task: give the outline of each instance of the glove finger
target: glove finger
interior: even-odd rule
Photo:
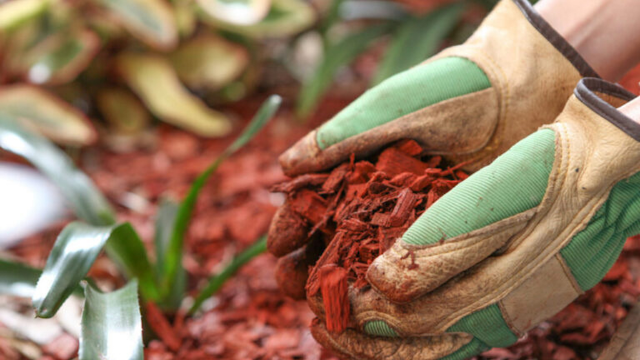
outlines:
[[[298,300],[302,300],[306,298],[306,293],[305,288],[309,274],[309,268],[314,265],[323,252],[324,245],[321,239],[315,238],[308,244],[280,258],[277,263],[275,271],[276,275],[276,280],[281,290],[288,296]]]
[[[350,314],[346,328],[361,329],[368,334],[379,336],[423,337],[447,333],[462,333],[469,334],[477,339],[475,347],[509,347],[526,329],[523,325],[530,326],[558,311],[574,298],[575,290],[562,284],[551,296],[538,294],[544,286],[544,282],[552,279],[564,273],[556,260],[555,266],[548,269],[528,282],[513,290],[514,283],[517,279],[511,270],[513,264],[508,255],[489,258],[477,266],[448,282],[438,289],[408,303],[393,303],[373,289],[357,289],[351,286],[348,290],[348,300],[340,300],[341,294],[330,298],[326,305],[323,298],[326,294],[321,291],[307,293],[309,306],[319,319],[332,325],[334,329],[344,329],[344,324],[339,307],[333,306],[338,300],[348,302]],[[334,311],[330,312],[325,311],[325,306],[329,306]],[[506,300],[501,299],[506,292]],[[500,288],[506,283],[506,288]]]
[[[391,302],[376,291],[350,291],[349,298],[353,326],[367,330],[383,329],[385,331],[368,331],[375,334],[396,333],[402,336],[423,336],[447,332],[466,333],[471,334],[485,344],[492,347],[505,347],[512,344],[531,327],[552,316],[578,297],[581,292],[560,256],[554,256],[544,262],[537,262],[533,254],[539,252],[539,242],[526,240],[502,255],[489,257],[474,267],[447,282],[437,289],[422,296],[409,303],[400,304]],[[371,329],[370,323],[376,324],[375,329]]]
[[[515,235],[521,232],[535,214],[546,192],[555,157],[555,136],[552,130],[544,129],[521,141],[490,165],[473,174],[437,201],[414,223],[394,246],[374,261],[368,272],[368,279],[371,284],[394,302],[406,302],[436,289],[450,279],[475,265],[509,245]]]
[[[338,354],[341,358],[350,359],[395,359],[402,360],[413,359],[420,360],[439,359],[449,355],[454,354],[470,344],[473,345],[473,337],[466,334],[445,334],[427,337],[397,338],[373,337],[349,328],[340,334],[330,333],[321,321],[317,318],[312,321],[311,331],[314,338],[326,348]],[[469,353],[470,357],[474,353]]]
[[[471,153],[484,147],[495,129],[499,108],[497,93],[482,70],[471,61],[461,58],[442,58],[413,68],[390,78],[367,92],[315,131],[311,132],[280,157],[280,162],[286,174],[291,176],[328,169],[346,160],[353,154],[360,158],[365,157],[383,146],[401,139],[413,139],[422,144],[426,150],[441,153]]]
[[[291,209],[286,201],[277,211],[272,221],[268,232],[267,247],[270,253],[277,257],[281,257],[294,251],[300,248],[308,242],[308,233],[310,228],[306,220],[299,214]]]

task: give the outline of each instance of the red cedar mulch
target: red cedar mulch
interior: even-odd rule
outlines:
[[[313,315],[304,302],[292,301],[281,294],[274,279],[275,259],[266,253],[248,264],[216,296],[201,317],[183,320],[180,316],[166,316],[181,342],[179,351],[172,351],[168,345],[160,340],[151,341],[144,353],[147,360],[197,359],[329,359],[310,335],[308,328]],[[306,127],[296,126],[290,115],[285,112],[257,139],[225,165],[204,190],[188,235],[186,257],[184,263],[190,278],[189,291],[192,295],[206,276],[214,273],[236,253],[247,247],[257,235],[266,232],[270,219],[279,203],[276,195],[270,193],[269,188],[285,179],[276,162],[277,155],[314,126],[348,103],[348,99],[324,103],[317,120]],[[168,191],[176,195],[184,194],[190,183],[226,144],[219,140],[203,140],[167,126],[160,126],[157,149],[118,154],[99,146],[84,152],[91,159],[84,168],[114,204],[125,204],[131,193],[145,197],[150,204],[135,211],[121,205],[117,205],[118,219],[132,222],[147,243],[151,245],[153,237],[153,217],[161,196]],[[553,318],[530,331],[527,337],[508,349],[493,349],[477,359],[595,359],[640,294],[640,238],[628,240],[621,257],[603,281]],[[9,251],[32,265],[42,266],[61,225],[27,239]],[[75,356],[78,341],[69,341],[66,347],[60,342],[43,347],[45,360],[68,360]],[[101,256],[91,272],[93,277],[119,285],[123,284],[115,269],[106,258]],[[9,360],[24,359],[7,339],[0,337],[0,358]],[[247,120],[257,108],[261,99],[250,102],[244,101],[233,110]],[[252,227],[245,226],[250,219]]]
[[[340,332],[346,329],[349,317],[349,304],[347,300],[347,282],[352,283],[355,288],[364,290],[368,286],[365,276],[368,267],[374,259],[389,248],[429,206],[469,175],[459,169],[460,165],[453,167],[446,166],[440,156],[421,158],[422,149],[416,141],[406,140],[390,146],[368,160],[354,161],[353,157],[327,174],[313,174],[303,175],[275,187],[275,191],[286,192],[290,208],[311,225],[310,237],[317,232],[330,242],[322,257],[312,271],[307,286],[309,295],[313,296],[321,291],[326,314],[326,326],[331,331]]]

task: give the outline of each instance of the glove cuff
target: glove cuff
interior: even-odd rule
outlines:
[[[598,78],[600,77],[595,71],[568,41],[561,36],[533,7],[528,0],[511,0],[516,4],[523,14],[535,29],[568,60],[583,77],[593,77]]]
[[[640,142],[640,125],[620,112],[612,103],[619,107],[623,104],[635,98],[634,94],[619,86],[597,78],[585,78],[579,82],[574,92],[575,97],[604,119],[610,122],[635,140]]]

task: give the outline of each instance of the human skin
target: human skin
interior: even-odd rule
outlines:
[[[621,112],[633,120],[638,123],[640,123],[640,97],[638,97],[619,108],[620,112]]]
[[[614,82],[619,80],[623,75],[640,62],[640,0],[541,0],[534,7],[545,20],[571,44],[603,79]]]

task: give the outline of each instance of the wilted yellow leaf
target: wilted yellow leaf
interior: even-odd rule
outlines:
[[[95,130],[83,113],[57,97],[37,87],[28,85],[14,85],[0,88],[0,112],[6,113],[19,119],[26,126],[36,131],[58,143],[74,145],[86,145],[94,142],[97,137]]]
[[[147,111],[139,100],[127,90],[115,88],[108,88],[99,92],[97,98],[97,104],[101,113],[112,126],[115,131],[120,134],[130,135],[138,133],[143,130],[149,123],[150,117]]]
[[[311,26],[316,21],[316,15],[311,6],[304,1],[298,0],[273,0],[272,4],[266,16],[260,21],[251,25],[239,25],[234,23],[226,22],[212,16],[207,12],[203,11],[201,15],[203,21],[215,27],[254,38],[280,37],[294,35]]]
[[[165,0],[96,0],[105,6],[110,12],[114,19],[120,23],[125,28],[134,36],[148,45],[155,48],[165,50],[173,48],[177,44],[178,38],[178,34],[174,15],[171,7]]]
[[[252,25],[258,23],[267,16],[271,4],[271,0],[196,0],[201,8],[211,16],[222,21],[232,24],[241,25]]]
[[[41,14],[49,6],[49,0],[11,0],[4,2],[0,2],[0,32],[9,31],[19,26],[25,22]]]
[[[88,65],[97,53],[100,47],[100,40],[96,34],[86,29],[74,29],[74,30],[57,33],[47,37],[33,46],[23,54],[17,55],[18,59],[13,59],[13,64],[19,64],[19,69],[16,69],[25,80],[35,84],[42,84],[57,85],[74,80]]]
[[[231,132],[231,124],[225,115],[209,108],[198,98],[189,93],[180,82],[176,73],[167,60],[160,56],[134,53],[121,54],[117,60],[117,66],[126,81],[132,89],[142,100],[153,114],[162,120],[203,136],[223,136]]]
[[[170,55],[170,59],[181,80],[189,87],[202,89],[213,90],[220,88],[237,78],[245,69],[249,62],[249,56],[247,50],[239,44],[234,43],[212,34],[200,36],[182,44],[177,51]]]

